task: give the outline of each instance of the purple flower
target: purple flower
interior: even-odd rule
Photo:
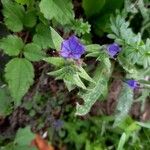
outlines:
[[[130,88],[134,90],[135,89],[138,87],[138,82],[134,80],[130,79],[132,80],[127,80],[126,82]]]
[[[53,127],[57,130],[61,129],[64,124],[64,122],[62,120],[58,119],[59,120],[55,120],[53,123]]]
[[[84,54],[85,50],[85,49],[84,45],[82,45],[77,37],[73,35],[74,36],[69,37],[69,38],[68,40],[64,40],[61,45],[61,48],[60,55],[65,58],[80,59],[81,55]]]
[[[114,43],[107,46],[108,55],[109,54],[113,59],[117,54],[118,53],[122,50],[121,49],[117,43]]]

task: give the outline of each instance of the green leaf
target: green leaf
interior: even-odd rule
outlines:
[[[36,28],[36,33],[33,37],[33,42],[37,44],[42,48],[44,49],[49,48],[53,48],[54,47],[53,44],[51,36],[51,32],[49,28],[43,24],[38,24]]]
[[[123,147],[126,141],[126,134],[124,132],[121,136],[117,149],[118,150],[124,150]]]
[[[95,82],[87,73],[82,67],[78,67],[79,71],[79,73],[78,73],[80,77],[88,81],[95,83]]]
[[[96,73],[94,77],[96,83],[94,85],[91,81],[91,83],[85,92],[83,92],[79,93],[80,97],[84,100],[84,104],[82,105],[81,105],[77,103],[76,108],[76,115],[80,115],[81,116],[87,114],[90,110],[92,106],[100,97],[102,98],[105,94],[108,88],[107,86],[109,78],[111,74],[110,70],[109,73],[107,69],[108,68],[101,66],[100,68],[99,65],[96,71]]]
[[[119,97],[117,106],[116,111],[116,115],[115,119],[116,117],[114,124],[114,126],[118,126],[127,116],[133,102],[133,91],[125,82],[124,84]]]
[[[93,4],[93,0],[83,0],[82,5],[84,9],[85,13],[88,17],[98,14],[101,10],[105,4],[105,0],[96,0]]]
[[[63,38],[51,27],[50,26],[51,32],[51,36],[53,43],[55,49],[59,51],[61,47],[61,43],[63,42]]]
[[[134,65],[128,61],[129,60],[124,57],[125,56],[120,55],[116,58],[118,58],[118,61],[121,66],[122,66],[125,71],[131,74],[137,74],[137,71]]]
[[[40,5],[39,4],[41,12],[44,14],[45,18],[51,20],[51,19],[55,19],[55,20],[63,25],[71,23],[71,22],[74,18],[73,9],[72,11],[73,6],[71,1],[69,0],[56,0],[58,1],[54,0],[41,0]]]
[[[51,75],[56,77],[56,79],[59,79],[64,80],[64,81],[73,85],[75,85],[82,88],[82,89],[86,89],[85,85],[84,84],[80,78],[78,72],[77,68],[76,67],[76,66],[67,65],[67,66],[62,67],[61,69],[54,71],[48,73],[48,75]],[[69,87],[71,86],[70,84]],[[70,91],[70,88],[69,89]]]
[[[13,147],[15,148],[12,150],[37,150],[37,148],[30,146],[22,146],[18,145]]]
[[[6,65],[5,72],[5,76],[6,80],[8,83],[9,89],[12,96],[17,106],[18,104],[19,106],[21,99],[28,90],[31,85],[32,85],[34,76],[34,70],[32,65],[29,61],[24,58],[14,58]]]
[[[26,11],[24,17],[23,22],[24,26],[29,27],[33,27],[36,23],[36,11],[34,10],[28,10],[30,11]]]
[[[44,58],[43,60],[57,67],[59,67],[64,66],[65,62],[65,59],[60,57],[46,57],[48,58]]]
[[[150,129],[150,122],[136,122],[139,126]]]
[[[5,146],[0,148],[2,149],[0,150],[36,150],[38,149],[32,146],[24,145],[26,146],[15,145],[14,143],[10,143]]]
[[[25,45],[24,50],[24,54],[25,58],[29,59],[31,61],[38,61],[43,59],[45,55],[44,51],[41,50],[41,46],[40,48],[37,44],[32,43],[28,43],[30,44]]]
[[[29,146],[34,138],[35,138],[35,135],[31,132],[30,127],[25,127],[27,128],[21,128],[23,129],[20,128],[17,133],[15,139],[15,141],[14,142],[20,146]]]
[[[100,51],[102,47],[100,45],[96,44],[90,44],[92,45],[87,45],[86,47],[86,51],[87,53],[100,52]]]
[[[0,40],[0,48],[4,50],[4,52],[10,56],[15,56],[19,55],[19,54],[22,49],[24,45],[24,44],[21,38],[18,37],[14,35],[11,35],[7,36],[7,37]]]
[[[143,54],[140,59],[139,58],[138,64],[142,64],[143,65],[145,69],[150,67],[150,39],[147,39],[145,45],[142,46],[141,51],[142,49],[142,54]]]
[[[12,112],[11,105],[11,99],[10,95],[9,95],[7,90],[5,89],[7,88],[0,88],[0,116],[4,116],[8,115]]]
[[[107,86],[107,80],[103,77],[105,76],[100,75],[100,77],[98,81],[96,83],[95,87],[92,89],[87,90],[86,92],[81,95],[81,97],[84,101],[84,105],[81,105],[77,103],[76,108],[76,115],[81,115],[79,116],[86,115],[88,113],[93,105],[104,92],[106,90]]]
[[[18,3],[24,5],[24,4],[28,4],[30,2],[28,1],[33,1],[31,0],[14,0]]]
[[[24,10],[23,6],[20,5],[9,0],[2,0],[3,8],[3,10],[4,20],[7,27],[14,32],[18,32],[22,30],[23,29],[23,25],[22,21],[24,17]]]
[[[74,74],[72,80],[73,78],[72,83],[76,85],[78,85],[76,86],[83,88],[81,89],[86,89],[85,85],[84,84],[80,78],[78,74]]]
[[[91,29],[91,25],[87,22],[84,22],[82,18],[81,19],[77,19],[73,21],[72,30],[74,30],[76,35],[80,35],[79,36],[90,33]]]

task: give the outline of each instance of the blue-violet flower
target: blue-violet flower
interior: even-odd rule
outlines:
[[[64,124],[63,120],[57,119],[59,120],[55,120],[53,123],[53,127],[57,130],[61,129],[62,128]]]
[[[69,39],[63,41],[61,45],[61,48],[60,55],[65,58],[80,59],[81,55],[84,54],[85,50],[85,46],[81,44],[79,40],[76,36],[72,35],[73,36],[69,37]]]
[[[117,43],[114,43],[107,46],[108,55],[109,54],[113,59],[117,54],[118,53],[122,50],[121,49]]]
[[[127,80],[126,82],[130,88],[134,90],[135,89],[138,87],[138,82],[134,80],[130,79],[131,80]]]

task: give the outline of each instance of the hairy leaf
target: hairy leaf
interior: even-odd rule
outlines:
[[[60,57],[46,57],[48,58],[44,58],[43,60],[57,67],[59,67],[64,66],[65,62],[65,59]]]
[[[26,12],[25,11],[23,22],[24,26],[29,27],[33,27],[36,23],[36,11],[34,10],[30,10]]]
[[[119,97],[117,106],[116,111],[116,118],[114,124],[114,126],[116,126],[120,124],[126,117],[127,116],[133,102],[133,91],[125,82],[122,89],[122,90]]]
[[[5,88],[0,88],[0,116],[5,116],[10,114],[12,110],[11,105],[11,98],[9,94],[8,93],[7,89]]]
[[[53,44],[55,49],[58,51],[59,51],[61,47],[61,43],[63,42],[63,38],[51,27],[50,26],[51,31],[51,35]]]
[[[38,61],[43,59],[45,55],[44,51],[41,50],[41,46],[40,48],[37,44],[32,43],[28,43],[30,44],[25,45],[24,50],[24,54],[25,58],[29,59],[31,61]]]
[[[72,8],[73,8],[72,4],[70,0],[56,0],[58,1],[54,0],[41,0],[40,5],[39,4],[41,12],[44,14],[45,18],[50,19],[48,20],[54,19],[58,22],[62,24],[62,25],[71,23],[71,19],[72,21],[74,17]]]
[[[21,38],[18,37],[14,35],[11,35],[7,36],[7,37],[0,40],[0,48],[4,50],[4,52],[10,56],[17,56],[20,52],[22,49],[24,45],[24,44]]]
[[[32,64],[27,60],[23,58],[14,58],[6,65],[5,72],[5,76],[6,80],[8,83],[9,88],[12,96],[17,106],[18,104],[19,106],[21,99],[28,90],[30,86],[31,84],[32,86],[34,75],[34,70]]]
[[[4,19],[5,23],[8,28],[14,32],[18,32],[22,30],[23,28],[23,24],[24,10],[23,6],[20,5],[9,0],[2,0],[3,8],[3,13],[5,18]]]
[[[92,106],[100,97],[102,98],[105,94],[107,90],[108,87],[107,86],[109,78],[111,74],[110,68],[104,67],[102,66],[97,68],[96,73],[94,77],[96,83],[95,84],[91,83],[85,92],[83,92],[79,93],[79,94],[84,101],[84,103],[85,104],[81,105],[77,103],[76,108],[76,115],[83,115],[87,114],[90,110]]]
[[[42,48],[44,49],[49,48],[54,48],[53,41],[52,43],[51,31],[47,26],[41,23],[37,25],[36,29],[36,33],[33,37],[33,42],[37,44]]]

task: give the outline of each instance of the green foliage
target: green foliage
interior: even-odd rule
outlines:
[[[26,44],[24,48],[24,54],[25,58],[29,59],[31,61],[37,61],[42,60],[45,55],[45,54],[38,45],[37,45],[33,43],[28,43],[30,44]]]
[[[54,47],[57,51],[59,51],[61,47],[61,42],[62,44],[63,38],[51,27],[50,26],[52,40]]]
[[[84,22],[83,19],[77,19],[79,20],[75,20],[72,26],[72,28],[75,32],[75,34],[79,35],[79,36],[90,33],[91,29],[91,25],[87,22]]]
[[[124,132],[121,136],[117,149],[118,150],[123,150],[123,147],[126,141],[126,134]]]
[[[7,36],[7,37],[0,40],[0,48],[4,50],[4,52],[10,56],[17,56],[23,48],[24,47],[24,43],[23,43],[22,39],[14,35],[11,35]]]
[[[125,59],[121,59],[118,61],[122,64],[127,64],[122,62],[123,61],[129,62],[127,63],[132,65],[132,69],[134,64],[138,64],[142,65],[145,69],[149,67],[149,63],[150,59],[149,55],[150,47],[149,40],[148,38],[145,44],[143,41],[142,41],[140,33],[136,35],[136,33],[135,35],[130,27],[129,29],[129,22],[125,21],[125,18],[124,18],[119,15],[118,14],[116,18],[111,18],[111,29],[113,34],[109,34],[108,37],[114,39],[115,39],[115,41],[121,45],[122,45],[122,51],[120,54],[122,58],[126,58]],[[127,67],[123,65],[123,68],[126,68],[126,71],[130,71],[129,72],[131,71],[127,69]]]
[[[4,18],[5,16],[4,20],[7,27],[14,32],[18,32],[22,30],[24,26],[27,27],[33,27],[36,23],[36,12],[33,10],[29,10],[25,11],[24,7],[22,6],[17,3],[7,0],[2,0],[3,8],[4,6],[3,10]],[[21,1],[23,2],[16,1],[23,4],[27,3],[27,1]]]
[[[23,22],[24,26],[32,28],[30,27],[33,27],[35,25],[37,20],[36,15],[36,11],[34,9],[32,10],[33,9],[26,11],[24,15]]]
[[[24,10],[22,6],[16,3],[11,2],[13,1],[6,0],[2,0],[3,8],[4,6],[3,13],[5,18],[3,19],[5,19],[5,23],[9,29],[15,32],[18,32],[22,30],[23,28],[23,23],[22,23],[24,15]]]
[[[92,23],[94,27],[94,32],[99,36],[103,35],[104,32],[109,32],[109,19],[111,15],[112,14],[114,13],[116,9],[120,9],[123,5],[124,0],[112,0],[111,2],[108,0],[96,0],[98,1],[94,2],[94,4],[92,0],[83,0],[82,5],[85,12],[85,13],[89,19]]]
[[[100,98],[102,99],[105,94],[107,90],[107,86],[110,75],[110,71],[107,70],[107,68],[99,67],[101,68],[97,68],[96,73],[94,79],[95,77],[95,84],[91,83],[86,91],[79,93],[80,97],[84,100],[84,104],[82,105],[81,105],[77,103],[76,108],[76,115],[83,115],[87,114],[90,110],[92,106],[96,101],[97,100]]]
[[[75,85],[84,89],[86,89],[86,88],[80,77],[80,74],[76,71],[78,71],[76,67],[77,66],[71,65],[67,66],[65,66],[58,70],[48,73],[48,74],[56,77],[56,79],[63,79],[63,80],[68,82],[72,85]]]
[[[1,147],[2,150],[28,150],[26,149],[31,150],[36,150],[36,148],[32,147],[31,144],[32,141],[35,137],[35,135],[31,132],[30,127],[25,127],[27,128],[20,128],[17,133],[15,139],[13,143],[11,143],[4,147]]]
[[[22,129],[19,128],[17,133],[16,128],[26,125],[26,122],[22,122],[24,113],[30,121],[27,122],[36,131],[44,132],[50,128],[51,133],[47,135],[50,143],[58,149],[93,150],[110,150],[114,149],[121,150],[125,149],[132,150],[149,149],[149,145],[150,133],[148,129],[150,128],[149,122],[138,122],[133,120],[128,114],[134,101],[142,103],[141,111],[144,112],[145,101],[149,96],[150,55],[149,22],[150,17],[148,0],[128,1],[130,0],[99,0],[95,1],[91,0],[74,1],[68,0],[2,0],[2,13],[0,25],[0,57],[0,80],[4,84],[0,85],[0,126],[2,125],[0,132],[0,145],[2,150],[31,150],[35,149],[30,144],[34,136],[29,127]],[[78,36],[85,48],[85,52],[80,59],[62,58],[60,52],[62,42],[72,35]],[[121,90],[118,80],[134,79],[138,81],[140,88],[134,92],[125,82]],[[120,46],[121,50],[113,59],[108,52],[108,45],[114,42]],[[69,43],[65,48],[69,50],[77,49],[74,43]],[[61,118],[64,123],[59,130],[55,129],[59,122]],[[68,94],[62,83],[56,80],[63,80],[67,88],[71,92]],[[114,110],[114,100],[117,105],[115,115],[111,112]],[[106,101],[94,104],[94,110],[90,109],[97,100]],[[79,104],[80,97],[83,101],[83,104]],[[74,117],[75,114],[84,117]],[[16,137],[14,138],[14,131],[16,131]],[[54,77],[49,78],[46,74]],[[121,8],[120,12],[115,10]],[[110,39],[106,38],[107,33]],[[103,116],[107,114],[112,116]],[[125,1],[124,9],[122,8]],[[32,86],[31,90],[28,89]]]
[[[18,3],[23,4],[28,4],[30,0],[14,0]],[[33,0],[31,0],[31,1],[32,1]]]
[[[16,135],[14,143],[21,146],[25,146],[28,145],[29,146],[30,145],[32,140],[34,139],[35,135],[31,132],[30,127],[25,127],[27,128],[19,129]]]
[[[38,32],[34,35],[33,40],[33,42],[39,45],[40,46],[42,46],[40,47],[44,49],[49,48],[53,48],[57,50],[60,50],[62,41],[63,41],[63,39],[51,26],[50,28],[43,24],[38,24],[36,28],[36,32]]]
[[[52,0],[41,0],[40,5],[39,4],[41,12],[43,13],[45,18],[49,20],[54,19],[58,22],[63,25],[68,24],[70,24],[74,17],[73,14],[72,8],[73,8],[72,4],[70,0],[63,0],[65,1],[59,0],[56,1]]]
[[[39,45],[40,46],[42,46],[40,47],[44,49],[49,48],[53,48],[52,37],[51,36],[51,32],[49,28],[50,27],[45,26],[47,25],[42,24],[38,24],[36,28],[36,33],[33,37],[33,42]]]
[[[105,0],[97,0],[94,4],[92,0],[83,0],[82,6],[83,6],[85,13],[87,16],[91,16],[99,13],[104,6],[105,4]]]
[[[57,67],[61,67],[65,65],[65,63],[66,63],[64,58],[58,57],[46,57],[48,58],[44,58],[43,60]]]
[[[5,72],[5,76],[6,80],[8,83],[9,89],[14,100],[17,106],[18,104],[19,106],[21,99],[28,90],[31,85],[32,85],[34,76],[34,70],[32,64],[27,60],[23,58],[14,58],[6,65]]]
[[[7,89],[3,87],[3,89],[1,86],[0,91],[0,116],[5,116],[9,115],[12,111],[11,102],[11,97],[10,97]]]
[[[130,109],[133,102],[133,90],[125,83],[123,86],[122,90],[118,99],[118,102],[116,110],[116,118],[114,124],[114,126],[116,126],[120,124],[126,117],[129,112]]]

